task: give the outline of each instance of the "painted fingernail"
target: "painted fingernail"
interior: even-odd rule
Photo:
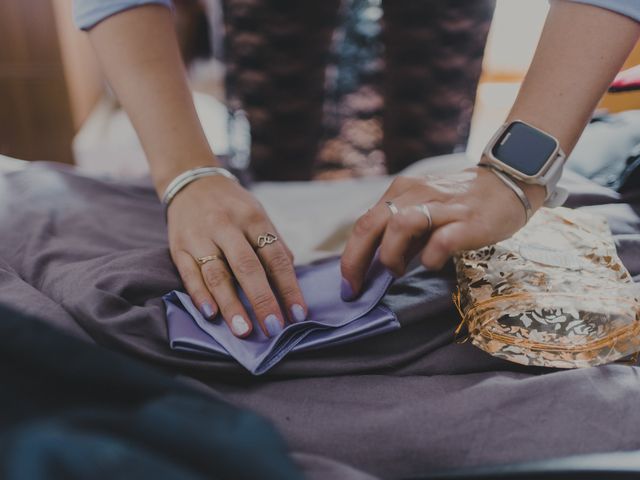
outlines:
[[[301,305],[297,304],[293,304],[291,307],[291,311],[293,319],[297,322],[301,322],[305,320],[306,318],[306,314],[304,309]]]
[[[201,304],[200,313],[207,319],[212,319],[214,316],[214,312],[213,308],[211,304],[207,302],[205,302]]]
[[[282,328],[281,322],[275,314],[271,314],[266,317],[264,322],[268,332],[270,336],[277,336],[281,332]]]
[[[232,317],[231,324],[232,329],[233,333],[237,336],[242,336],[248,332],[250,328],[248,322],[240,315],[236,315]]]
[[[347,301],[353,299],[354,295],[353,289],[350,284],[346,279],[342,278],[341,285],[341,296],[342,300]]]

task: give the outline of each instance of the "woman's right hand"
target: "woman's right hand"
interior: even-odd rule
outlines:
[[[187,291],[204,316],[211,319],[220,311],[234,334],[239,337],[247,337],[254,328],[236,293],[236,279],[246,294],[262,330],[271,337],[281,330],[287,319],[304,319],[307,310],[295,276],[291,254],[281,239],[255,251],[258,236],[268,232],[277,233],[262,207],[250,194],[234,181],[221,176],[199,178],[187,186],[176,195],[168,209],[168,222],[170,251]],[[159,5],[142,5],[110,16],[91,28],[90,37],[109,82],[134,125],[145,151],[157,192],[161,194],[171,179],[183,171],[208,163],[215,164],[215,159],[198,118],[180,54],[171,10]],[[227,260],[213,260],[198,266],[197,258],[216,255]],[[278,299],[286,312],[280,310]]]
[[[188,293],[205,318],[213,319],[219,311],[235,336],[245,338],[253,331],[252,323],[236,292],[236,279],[248,298],[261,328],[268,337],[276,336],[288,321],[303,321],[307,315],[307,309],[295,275],[292,253],[281,239],[261,204],[246,190],[235,181],[222,176],[211,176],[198,179],[179,192],[170,204],[167,214],[171,255]],[[258,237],[270,233],[278,236],[278,240],[259,248]],[[214,255],[214,259],[199,266],[197,258]],[[286,309],[286,313],[281,311],[280,304]]]

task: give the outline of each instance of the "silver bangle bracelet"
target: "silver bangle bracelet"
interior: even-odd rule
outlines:
[[[481,164],[479,165],[490,170],[491,170],[502,183],[512,190],[519,200],[524,208],[525,212],[526,219],[525,224],[528,222],[533,214],[533,210],[530,202],[524,191],[518,186],[516,182],[512,180],[509,176],[493,167],[490,165],[485,165]]]
[[[185,187],[197,179],[209,176],[216,176],[220,175],[233,180],[238,181],[237,177],[227,170],[220,167],[200,167],[188,170],[182,173],[173,179],[166,188],[161,200],[166,210],[176,195]]]

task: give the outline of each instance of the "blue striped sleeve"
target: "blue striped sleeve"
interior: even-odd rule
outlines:
[[[108,17],[125,10],[147,4],[159,4],[171,8],[171,0],[74,0],[73,7],[73,14],[75,23],[77,27],[84,30],[88,30],[100,22]]]
[[[640,23],[640,0],[570,0],[579,3],[586,4],[606,9],[626,16]]]

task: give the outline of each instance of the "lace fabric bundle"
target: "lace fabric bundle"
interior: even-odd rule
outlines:
[[[640,351],[640,290],[618,257],[613,239],[605,219],[583,211],[563,208],[550,209],[542,208],[531,220],[528,225],[510,239],[476,250],[463,252],[455,258],[458,286],[454,299],[468,331],[468,337],[474,345],[495,356],[520,364],[559,368],[580,368],[608,363],[622,359]]]

